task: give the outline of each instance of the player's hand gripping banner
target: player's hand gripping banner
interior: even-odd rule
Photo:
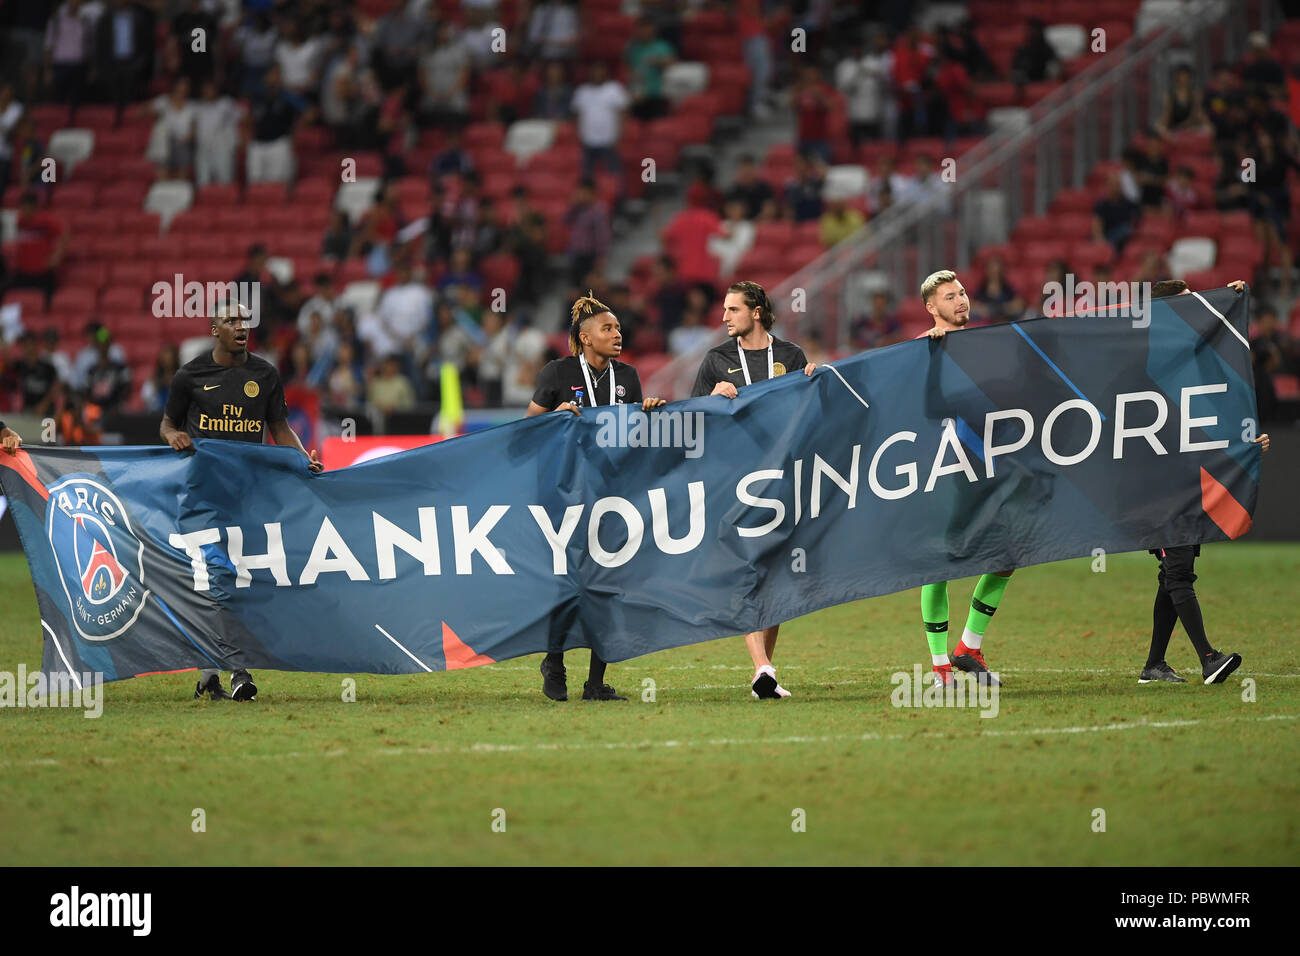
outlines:
[[[1041,319],[911,341],[846,359],[807,378],[796,371],[742,390],[735,401],[718,396],[679,402],[648,414],[627,407],[548,414],[315,477],[296,450],[199,440],[192,455],[165,448],[25,448],[16,456],[0,454],[0,474],[30,563],[45,637],[43,667],[46,673],[100,671],[106,680],[205,666],[340,672],[402,673],[458,668],[562,648],[591,646],[609,661],[749,631],[833,605],[951,578],[1081,556],[1236,537],[1249,530],[1260,468],[1245,296],[1227,289],[1152,302],[1148,324],[1103,316]]]

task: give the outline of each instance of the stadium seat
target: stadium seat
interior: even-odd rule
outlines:
[[[1179,0],[1143,0],[1139,9],[1136,20],[1136,31],[1140,37],[1162,28],[1174,25],[1184,13],[1184,4]]]
[[[823,198],[829,200],[848,199],[865,195],[868,182],[868,172],[862,165],[836,165],[828,168],[825,174],[822,191]]]
[[[1061,61],[1071,60],[1087,51],[1087,33],[1083,25],[1073,23],[1055,23],[1045,28],[1045,36],[1048,43]]]
[[[148,183],[136,180],[118,180],[107,185],[98,193],[98,201],[101,208],[115,209],[124,209],[135,211],[140,209],[149,189]]]
[[[62,211],[72,209],[82,209],[97,206],[99,189],[91,183],[63,182],[52,192],[50,203],[52,208]]]
[[[192,205],[194,190],[192,183],[176,180],[165,180],[154,183],[150,188],[144,202],[145,211],[156,212],[160,217],[162,230],[166,230],[174,216]]]
[[[44,293],[38,290],[26,289],[14,289],[5,293],[2,300],[5,305],[18,305],[20,309],[20,315],[43,314],[46,310]]]
[[[676,62],[667,67],[663,73],[662,85],[663,95],[675,102],[683,100],[695,94],[704,92],[709,87],[709,65],[701,62]]]
[[[1030,123],[1030,114],[1028,110],[1020,107],[997,107],[989,110],[986,119],[987,124],[992,132],[999,132],[1003,130],[1009,130],[1013,132],[1021,132],[1028,128]]]
[[[379,299],[381,290],[379,282],[372,280],[349,281],[338,298],[338,305],[352,308],[358,316],[364,315],[373,311]]]
[[[77,128],[59,129],[50,136],[45,152],[57,161],[69,176],[75,171],[77,165],[91,156],[95,150],[95,134],[91,129]]]
[[[1216,244],[1213,239],[1198,237],[1185,237],[1175,241],[1167,256],[1170,272],[1173,277],[1180,278],[1187,273],[1209,269],[1215,265],[1216,257]]]
[[[108,288],[104,291],[99,300],[99,310],[106,316],[139,310],[143,306],[146,296],[143,288],[134,286],[119,285]]]
[[[524,119],[511,124],[505,137],[503,147],[504,151],[514,157],[516,166],[525,166],[533,156],[550,148],[555,141],[556,125],[554,121],[541,119]],[[486,172],[484,164],[480,166],[480,173]]]
[[[372,178],[360,178],[355,182],[341,184],[335,197],[334,208],[347,213],[351,222],[355,225],[373,204],[380,180]]]

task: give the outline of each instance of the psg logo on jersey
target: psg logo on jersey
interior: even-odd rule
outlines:
[[[63,588],[69,601],[71,621],[85,640],[107,641],[125,632],[137,619],[150,592],[143,582],[143,546],[132,527],[125,508],[115,494],[91,477],[71,477],[50,488],[47,510],[47,531]]]

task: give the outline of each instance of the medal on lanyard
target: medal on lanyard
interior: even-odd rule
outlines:
[[[738,350],[742,370],[746,385],[752,384],[751,376],[748,367],[744,349],[741,345],[738,337],[737,339]],[[767,378],[770,379],[774,377],[773,344],[773,338],[769,332],[769,343],[767,347]]]
[[[585,356],[580,354],[579,358],[585,380],[594,408],[596,403],[596,391]],[[608,370],[610,377],[610,405],[616,404],[615,385],[615,377],[612,365],[613,360],[611,358]],[[771,360],[769,354],[769,375],[770,371]]]

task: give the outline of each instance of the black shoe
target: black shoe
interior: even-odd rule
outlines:
[[[197,682],[194,697],[201,700],[206,693],[214,700],[227,700],[232,698],[222,687],[219,674],[214,674],[205,682]]]
[[[993,686],[1000,686],[1000,681],[994,673],[990,672],[981,659],[971,654],[964,654],[952,657],[952,663],[958,670],[975,675],[977,682],[982,685]]]
[[[540,669],[544,679],[543,692],[548,698],[558,701],[567,701],[568,697],[567,692],[566,669],[562,663],[553,663],[544,658],[541,664]]]
[[[1234,653],[1226,655],[1219,651],[1215,651],[1211,656],[1207,658],[1203,666],[1203,678],[1205,684],[1223,683],[1231,673],[1239,667],[1242,661],[1241,655]]]
[[[256,700],[257,688],[250,675],[246,673],[232,675],[232,699],[239,701],[251,701]]]
[[[626,701],[627,697],[619,696],[613,687],[607,684],[601,684],[597,685],[587,681],[584,685],[583,700],[616,701]]]
[[[1166,662],[1162,660],[1156,664],[1144,667],[1139,678],[1139,683],[1161,682],[1186,683],[1186,679],[1178,675]]]

